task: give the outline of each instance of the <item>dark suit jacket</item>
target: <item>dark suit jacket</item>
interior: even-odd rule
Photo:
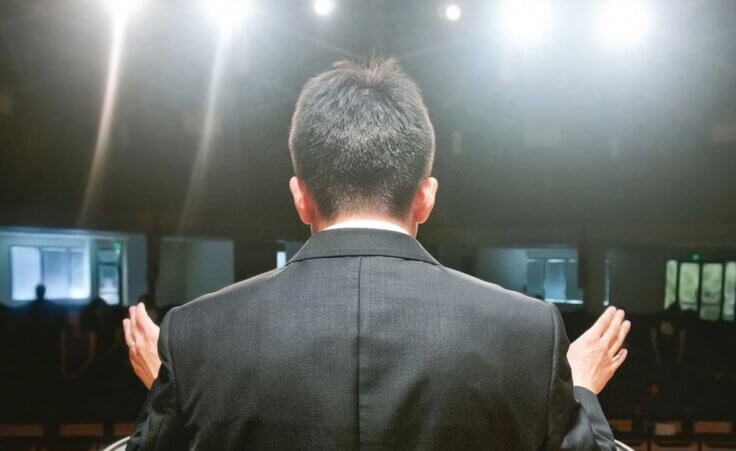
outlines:
[[[127,449],[420,449],[615,449],[612,434],[595,395],[582,388],[573,389],[566,353],[569,343],[557,308],[441,266],[414,238],[397,232],[365,229],[338,229],[316,233],[284,267],[235,284],[171,310],[163,320],[158,344],[162,367],[137,422]]]

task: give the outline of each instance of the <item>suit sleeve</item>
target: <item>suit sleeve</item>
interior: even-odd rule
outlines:
[[[127,451],[140,450],[171,450],[186,449],[183,436],[182,420],[179,409],[175,373],[169,339],[172,319],[175,308],[165,316],[161,324],[158,345],[158,352],[161,364],[158,376],[154,382],[136,421],[134,429],[126,448]]]
[[[553,348],[552,366],[549,395],[547,444],[546,449],[551,450],[616,450],[613,434],[602,410],[595,394],[582,387],[573,387],[570,367],[567,360],[567,352],[569,343],[560,314],[555,306],[549,304],[553,322]]]

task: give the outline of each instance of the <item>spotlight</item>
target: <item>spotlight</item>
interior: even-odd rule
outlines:
[[[554,19],[551,6],[549,1],[545,0],[518,0],[508,2],[501,15],[501,21],[500,26],[506,38],[511,41],[525,45],[538,43],[546,33],[552,30]]]
[[[317,0],[313,3],[313,7],[316,14],[320,16],[326,16],[332,13],[336,5],[334,0]]]
[[[205,4],[209,16],[222,30],[229,31],[237,27],[248,14],[250,11],[250,5],[247,1],[241,0],[205,0]]]
[[[116,19],[124,19],[134,12],[139,9],[143,2],[143,0],[101,0],[105,6]]]
[[[461,8],[457,4],[451,3],[446,6],[444,10],[444,14],[446,19],[453,22],[459,20],[462,14]]]
[[[615,48],[628,48],[641,45],[651,29],[651,16],[648,8],[643,0],[607,0],[602,3],[597,24],[600,36],[604,43]]]

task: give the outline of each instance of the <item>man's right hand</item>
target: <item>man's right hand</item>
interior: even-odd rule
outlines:
[[[570,345],[567,356],[572,372],[573,385],[588,389],[596,394],[600,393],[627,357],[627,350],[621,348],[631,328],[631,324],[628,320],[624,320],[625,312],[610,306],[599,318],[594,325]]]

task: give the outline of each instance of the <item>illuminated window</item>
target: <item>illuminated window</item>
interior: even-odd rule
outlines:
[[[19,301],[33,300],[35,297],[35,287],[41,283],[41,254],[38,248],[30,247],[21,247],[15,246],[10,248],[11,258],[12,286],[12,300]]]
[[[736,302],[736,262],[708,262],[704,263],[696,262],[679,262],[675,260],[671,260],[666,263],[665,274],[665,288],[664,305],[665,309],[677,301],[681,309],[696,311],[701,319],[712,321],[721,320],[734,321],[734,306]]]
[[[697,296],[700,284],[700,263],[681,263],[679,273],[679,286],[678,295],[680,306],[683,310],[697,310]]]
[[[548,260],[546,264],[544,287],[545,298],[555,301],[567,300],[566,289],[566,281],[565,260]]]
[[[582,297],[578,285],[578,264],[577,259],[559,258],[549,258],[545,259],[532,259],[527,262],[527,293],[532,296],[541,296],[547,301],[555,303],[582,304]]]
[[[734,321],[734,315],[736,300],[736,262],[730,262],[726,264],[725,270],[724,293],[723,320]]]
[[[106,303],[112,305],[120,303],[121,287],[120,280],[121,268],[120,264],[121,252],[121,245],[117,242],[106,241],[102,242],[98,242],[97,257],[97,266],[98,296],[103,299]]]
[[[49,247],[11,246],[12,297],[14,301],[26,301],[35,299],[35,287],[42,283],[46,288],[45,298],[54,300],[69,299],[84,299],[89,297],[90,291],[89,276],[89,265],[83,248]]]
[[[673,260],[669,260],[666,265],[666,275],[665,298],[665,302],[664,306],[666,310],[671,304],[676,303],[677,297],[677,276],[678,262]]]
[[[529,260],[527,263],[527,293],[532,296],[544,296],[545,272],[545,260]]]
[[[120,300],[120,286],[119,269],[118,265],[108,264],[98,264],[98,281],[99,285],[98,292],[99,296],[108,304],[119,304]]]
[[[276,268],[280,268],[285,266],[287,262],[287,256],[286,251],[277,251],[276,254]]]
[[[702,266],[702,272],[700,318],[713,321],[720,319],[721,314],[722,295],[723,281],[723,273],[724,265],[720,263],[707,263]]]

